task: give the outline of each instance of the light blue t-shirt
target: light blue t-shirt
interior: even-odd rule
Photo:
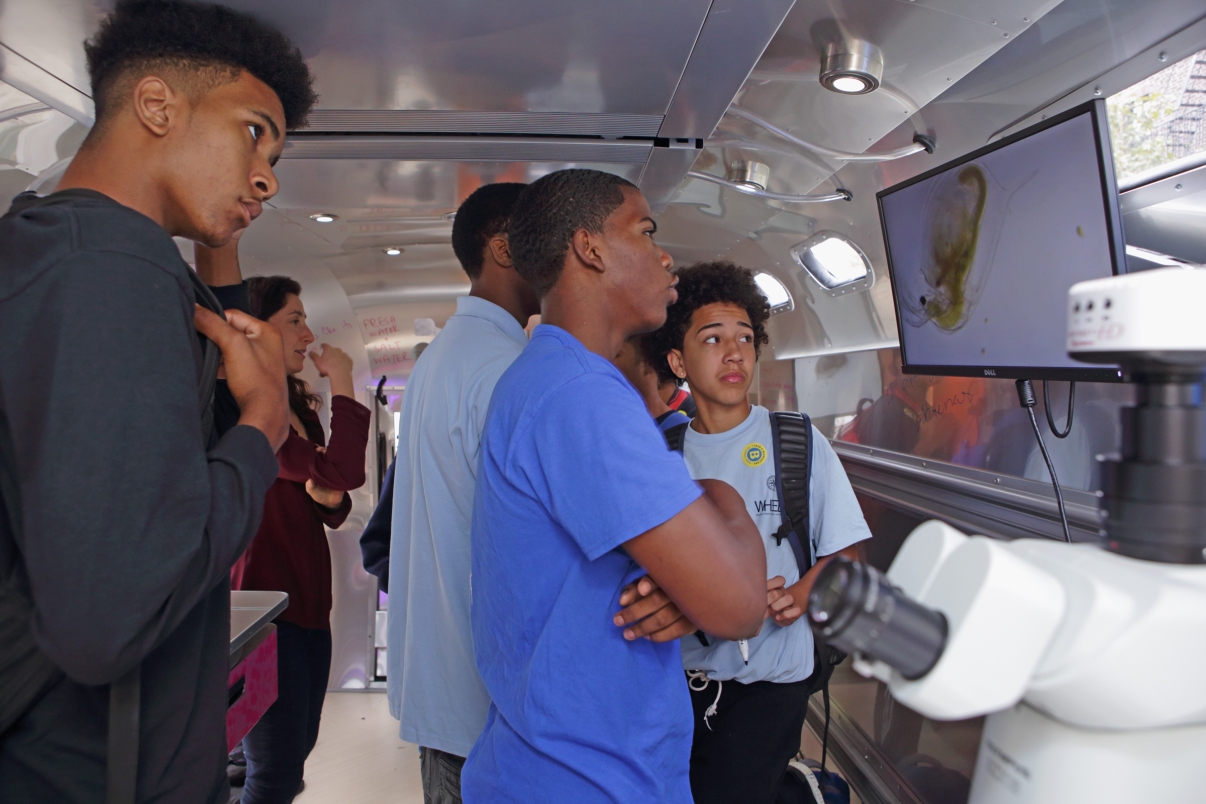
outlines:
[[[689,804],[691,797],[688,773],[693,716],[677,643],[627,642],[613,620],[622,586],[645,574],[620,545],[674,517],[701,495],[679,455],[670,452],[636,391],[610,362],[590,352],[566,330],[541,324],[524,351],[497,384],[483,435],[472,528],[473,584],[472,624],[478,665],[492,700],[486,727],[464,766],[461,791],[466,804],[536,801]]]
[[[783,576],[787,587],[799,580],[799,566],[788,541],[777,544],[774,535],[784,521],[779,505],[770,415],[768,409],[754,405],[745,421],[729,431],[713,434],[701,434],[688,426],[684,440],[684,456],[692,476],[697,479],[719,479],[731,485],[740,494],[763,539],[767,555],[767,577]],[[694,634],[681,639],[684,669],[706,671],[709,678],[722,681],[787,683],[808,679],[814,667],[813,635],[804,616],[784,628],[768,618],[757,636],[749,640],[749,665],[742,660],[737,643],[712,637],[705,648]],[[820,557],[833,554],[871,535],[846,474],[830,443],[813,427],[809,492],[809,517],[813,555]]]
[[[500,307],[484,299],[466,296],[458,299],[456,312],[422,355],[409,378],[400,415],[393,504],[387,636],[387,687],[391,714],[399,720],[402,740],[465,757],[484,727],[490,699],[476,669],[470,625],[470,524],[481,434],[494,385],[527,344],[526,336],[516,319]]]

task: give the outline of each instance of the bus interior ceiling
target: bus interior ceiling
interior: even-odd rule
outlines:
[[[879,394],[879,369],[871,351],[897,345],[897,333],[875,193],[1093,96],[1107,97],[1206,47],[1206,9],[1199,0],[670,0],[529,0],[525,2],[371,2],[367,0],[222,0],[276,24],[299,45],[315,73],[320,101],[307,130],[292,133],[276,170],[282,188],[240,244],[245,274],[286,274],[300,280],[314,335],[352,354],[365,403],[382,376],[394,411],[421,342],[431,340],[469,286],[449,244],[454,209],[477,186],[496,181],[529,182],[553,170],[579,165],[614,172],[638,183],[653,205],[660,242],[679,264],[726,258],[779,279],[795,306],[770,320],[771,356],[776,361],[866,352],[876,387],[843,389],[849,413],[861,396]],[[93,114],[82,47],[112,3],[105,0],[0,0],[0,193],[5,201],[28,187],[48,193],[87,133]],[[1131,244],[1205,264],[1206,167],[1170,178],[1122,185],[1124,221]],[[833,293],[802,270],[791,249],[822,232],[837,232],[866,254],[870,275],[851,292]],[[817,78],[827,44],[851,40],[871,42],[883,55],[882,85],[866,95],[844,95],[824,89]],[[358,560],[355,537],[371,512],[376,492],[359,491],[342,548],[333,541],[337,596],[351,594],[375,610],[366,582],[348,581]],[[723,178],[755,163],[764,166],[759,182],[772,194],[850,194],[850,200],[805,203],[769,199],[688,175],[690,171]],[[730,110],[746,111],[801,140],[835,151],[875,154],[908,147],[919,133],[937,147],[883,162],[855,162],[817,154]],[[353,641],[345,652],[360,657],[332,675],[332,687],[369,683],[372,657]],[[882,498],[863,500],[870,519],[881,520]],[[800,406],[833,391],[821,385],[799,398]],[[392,421],[376,405],[380,432],[392,434]],[[893,553],[905,529],[880,545]]]
[[[796,301],[792,311],[771,320],[771,347],[776,360],[894,345],[897,337],[874,193],[1080,99],[1091,85],[1107,95],[1164,66],[1152,50],[1200,20],[1202,7],[1191,0],[1017,0],[988,4],[963,0],[796,2],[789,0],[679,0],[663,3],[538,0],[532,2],[384,5],[353,0],[230,0],[280,26],[301,48],[315,70],[320,101],[307,130],[292,135],[277,170],[282,188],[245,240],[241,251],[250,273],[286,273],[303,281],[316,334],[350,348],[364,384],[385,374],[389,387],[403,386],[426,318],[442,324],[468,286],[449,245],[452,211],[475,186],[493,181],[530,181],[552,170],[577,164],[616,172],[639,184],[658,213],[660,242],[680,264],[724,257],[779,278]],[[85,134],[92,115],[81,43],[109,6],[93,0],[7,0],[0,9],[0,190],[10,197],[45,174],[41,189],[48,189]],[[790,248],[821,231],[836,231],[860,246],[873,274],[862,292],[831,294],[801,271]],[[879,47],[884,65],[881,90],[853,97],[826,90],[816,79],[825,44],[854,38]],[[797,203],[760,198],[687,176],[689,170],[723,176],[734,162],[766,164],[771,192],[801,194],[849,190],[851,201]],[[727,111],[732,103],[805,140],[837,151],[874,153],[908,146],[916,132],[934,138],[936,149],[881,163],[849,163],[805,150]],[[1127,210],[1148,239],[1160,239],[1161,223],[1150,209]],[[1192,53],[1203,39],[1200,31],[1179,43]],[[1184,228],[1185,198],[1170,229]]]

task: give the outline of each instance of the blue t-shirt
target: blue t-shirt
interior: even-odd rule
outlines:
[[[670,452],[638,394],[610,362],[590,352],[566,330],[540,324],[522,354],[500,378],[491,401],[481,444],[472,526],[472,626],[477,664],[492,701],[484,731],[470,753],[461,778],[464,802],[625,802],[692,802],[688,774],[693,716],[677,643],[627,642],[613,620],[622,586],[645,574],[620,545],[672,518],[701,495],[679,455]],[[583,400],[590,400],[590,414],[582,413]]]

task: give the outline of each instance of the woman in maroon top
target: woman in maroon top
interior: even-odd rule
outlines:
[[[331,656],[330,614],[332,603],[331,559],[324,526],[338,528],[350,513],[351,501],[347,492],[363,486],[370,411],[354,399],[351,359],[342,351],[327,344],[309,355],[320,375],[329,379],[331,387],[331,437],[328,445],[315,409],[321,402],[296,375],[304,368],[307,349],[315,340],[308,327],[297,281],[280,276],[251,278],[248,283],[252,314],[276,326],[282,335],[288,375],[292,430],[277,455],[280,471],[266,496],[262,524],[248,549],[232,570],[232,588],[240,590],[275,590],[289,593],[288,608],[276,619],[278,644],[278,698],[242,742],[248,765],[242,804],[290,803],[301,787],[305,759],[315,744],[328,679]]]

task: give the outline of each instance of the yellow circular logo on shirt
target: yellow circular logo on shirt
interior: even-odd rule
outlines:
[[[755,467],[759,466],[765,462],[767,455],[766,449],[763,445],[756,443],[747,444],[743,449],[743,462],[750,467]]]

